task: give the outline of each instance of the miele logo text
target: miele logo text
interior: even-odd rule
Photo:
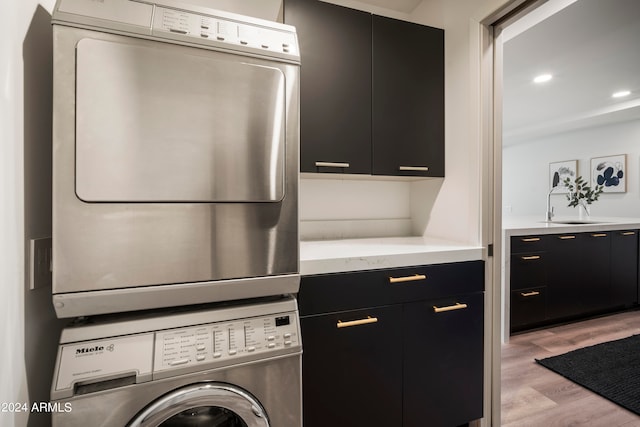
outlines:
[[[76,355],[85,354],[95,353],[96,352],[102,351],[106,348],[103,346],[96,346],[94,347],[88,347],[80,348],[76,349]]]

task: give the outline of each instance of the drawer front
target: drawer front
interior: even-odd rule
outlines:
[[[547,288],[546,287],[539,287],[519,290],[511,292],[510,323],[511,331],[522,329],[528,326],[538,324],[546,320],[547,316],[546,309],[547,301]]]
[[[529,252],[531,253],[511,254],[510,277],[510,285],[511,289],[521,289],[546,285],[547,283],[547,252]]]
[[[298,297],[300,315],[308,315],[414,301],[444,297],[482,291],[484,290],[484,261],[470,261],[466,262],[386,269],[321,275],[303,276]]]
[[[549,236],[539,235],[531,235],[529,236],[515,236],[511,237],[511,253],[530,252],[537,252],[542,251],[546,249],[546,242]]]

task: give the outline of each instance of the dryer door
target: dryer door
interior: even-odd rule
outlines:
[[[244,390],[228,384],[220,383],[198,383],[181,388],[169,393],[152,403],[141,412],[129,423],[127,427],[269,427],[270,425],[264,408],[253,396]]]

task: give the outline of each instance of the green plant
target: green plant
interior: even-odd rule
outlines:
[[[591,204],[599,198],[599,196],[603,191],[603,185],[597,185],[592,189],[580,175],[573,181],[569,178],[565,178],[563,182],[568,191],[567,196],[567,200],[569,200],[568,206],[575,207],[581,204]]]

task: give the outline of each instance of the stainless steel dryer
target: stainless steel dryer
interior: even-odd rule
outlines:
[[[62,333],[51,394],[53,406],[61,409],[51,416],[54,427],[156,427],[198,426],[217,427],[298,427],[302,426],[301,379],[301,344],[298,312],[295,300],[290,298],[246,303],[239,306],[175,310],[130,316],[114,315],[87,318],[66,329]]]
[[[248,298],[297,292],[299,284],[298,221],[299,55],[295,27],[167,0],[58,0],[53,12],[54,56],[53,168],[53,301],[58,317],[71,317]]]

